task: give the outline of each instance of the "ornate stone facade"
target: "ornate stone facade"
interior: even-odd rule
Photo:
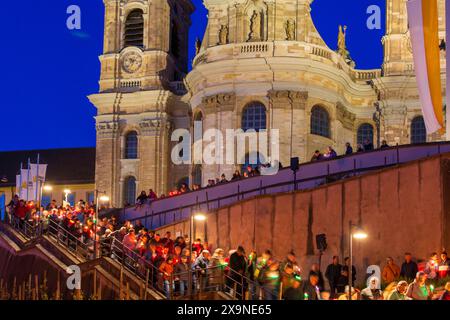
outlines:
[[[171,133],[174,128],[190,128],[189,107],[182,97],[186,92],[183,81],[188,70],[188,31],[191,23],[190,16],[194,9],[192,3],[188,0],[104,0],[105,15],[104,53],[100,58],[101,65],[100,92],[89,97],[98,110],[97,127],[96,188],[111,196],[113,206],[120,207],[139,191],[152,189],[159,194],[166,193],[181,177],[189,175],[188,166],[174,166],[170,160],[170,152],[173,144],[170,140]],[[131,132],[137,133],[137,155],[127,156],[127,135]],[[135,190],[129,190],[127,182],[131,177],[135,183]],[[136,11],[134,22],[127,19]],[[132,43],[138,41],[141,45],[127,45],[128,41]]]
[[[385,139],[390,145],[411,143],[410,122],[421,113],[415,78],[406,14],[406,0],[387,0],[387,32],[383,40],[385,61],[379,70],[356,70],[347,52],[331,50],[322,39],[315,27],[310,13],[311,0],[203,0],[208,10],[208,24],[203,40],[196,43],[197,54],[193,61],[192,71],[187,74],[187,34],[190,23],[189,17],[194,8],[189,0],[104,0],[106,9],[104,53],[100,58],[101,64],[100,93],[89,97],[98,108],[97,125],[97,188],[112,195],[114,205],[121,206],[124,198],[124,183],[128,176],[135,177],[138,190],[154,189],[157,193],[165,193],[183,179],[193,178],[194,167],[189,165],[175,166],[170,160],[171,148],[176,142],[170,142],[171,131],[180,128],[193,129],[193,119],[202,119],[203,130],[218,129],[225,135],[225,130],[242,128],[242,118],[247,106],[256,103],[264,107],[267,131],[278,129],[280,140],[280,161],[287,166],[291,157],[299,156],[302,161],[307,161],[315,150],[332,146],[341,154],[347,141],[355,147],[358,140],[358,129],[363,125],[372,126],[375,145]],[[127,36],[127,16],[136,9],[142,10],[143,37],[141,46],[123,46]],[[202,165],[202,184],[225,173],[228,179],[239,165]],[[318,106],[327,113],[329,127],[327,134],[319,135],[312,132],[311,117]],[[138,133],[139,156],[135,159],[124,159],[125,137],[131,131]],[[445,34],[444,0],[439,0],[441,39]],[[444,138],[433,134],[427,141],[440,140]],[[445,77],[443,73],[443,92],[445,87]]]

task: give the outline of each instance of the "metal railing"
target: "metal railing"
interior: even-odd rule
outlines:
[[[116,261],[125,269],[131,273],[145,284],[145,294],[144,299],[146,299],[148,288],[155,290],[168,299],[187,299],[192,297],[214,292],[221,292],[231,299],[244,300],[271,300],[280,298],[277,290],[272,290],[257,282],[252,280],[248,276],[231,269],[226,264],[209,267],[192,269],[192,264],[187,264],[187,271],[183,272],[164,274],[151,260],[151,256],[141,255],[134,250],[128,248],[113,235],[105,239],[99,239],[97,257],[109,257]],[[50,218],[48,224],[43,221],[29,221],[12,216],[7,221],[12,227],[30,240],[36,239],[41,236],[46,235],[54,240],[58,246],[62,246],[68,251],[80,258],[87,260],[94,260],[94,243],[92,239],[84,239],[79,230],[64,228],[61,221]]]
[[[91,260],[94,256],[94,244],[93,240],[82,237],[79,233],[79,230],[75,229],[70,230],[62,226],[60,222],[53,219],[49,219],[45,234],[52,238],[56,241],[57,245],[61,245],[67,248],[71,252],[80,257],[86,260]]]
[[[43,226],[42,224],[34,220],[24,219],[22,219],[18,217],[13,215],[9,215],[9,220],[8,218],[6,222],[8,223],[17,231],[23,236],[29,240],[32,240],[37,238],[42,234]]]

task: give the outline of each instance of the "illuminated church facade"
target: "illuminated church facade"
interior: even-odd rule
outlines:
[[[218,178],[223,172],[229,179],[235,170],[240,170],[240,164],[193,164],[175,165],[171,159],[172,149],[179,141],[171,141],[172,132],[177,129],[193,130],[194,121],[201,121],[204,131],[211,128],[218,129],[224,134],[227,129],[279,130],[280,162],[287,165],[292,157],[299,157],[301,161],[308,161],[314,152],[332,146],[339,153],[344,153],[346,141],[355,146],[368,138],[376,147],[383,139],[390,145],[416,143],[445,140],[439,135],[426,136],[415,78],[405,0],[387,0],[386,33],[383,38],[384,60],[379,70],[357,70],[345,46],[345,27],[339,30],[338,51],[331,50],[318,33],[310,14],[312,0],[203,0],[209,12],[207,28],[203,39],[197,43],[197,53],[192,63],[192,70],[188,72],[188,33],[191,23],[190,16],[195,9],[190,0],[104,0],[105,12],[104,51],[100,58],[101,65],[100,90],[88,98],[97,108],[96,127],[97,131],[96,188],[109,194],[115,207],[134,202],[138,191],[152,189],[159,194],[165,194],[182,182],[205,185],[208,180]],[[439,38],[445,39],[444,0],[440,0]],[[445,69],[442,73],[443,95],[445,86]],[[442,50],[441,65],[445,68],[445,55]]]

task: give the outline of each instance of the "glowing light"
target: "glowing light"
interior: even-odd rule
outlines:
[[[53,189],[53,187],[49,185],[45,185],[43,188],[44,191],[52,191]]]
[[[194,219],[197,221],[205,221],[206,219],[206,215],[205,215],[202,213],[198,213],[194,215]]]
[[[279,274],[276,272],[268,272],[267,278],[268,277],[270,279],[277,279],[279,278]]]
[[[109,202],[110,198],[107,196],[102,196],[98,199],[102,202]]]
[[[368,236],[367,234],[362,228],[355,226],[354,230],[352,235],[354,239],[358,239],[358,240],[362,239],[366,239]]]
[[[66,194],[70,194],[71,192],[71,190],[69,189],[65,189],[64,192]]]
[[[353,234],[353,236],[354,239],[366,239],[368,237],[367,233],[363,232],[364,231],[360,231]]]

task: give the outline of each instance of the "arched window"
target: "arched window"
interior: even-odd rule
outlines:
[[[140,8],[135,10],[131,11],[127,17],[125,24],[124,47],[136,46],[137,47],[143,47],[144,35],[144,23],[143,12]]]
[[[180,179],[177,183],[177,189],[180,189],[182,186],[184,184],[189,187],[189,179],[188,177],[184,177]]]
[[[329,116],[327,110],[322,107],[318,106],[314,106],[311,111],[311,134],[317,135],[329,138],[330,137]]]
[[[422,116],[417,116],[412,120],[411,125],[411,144],[425,143],[427,139],[426,127],[425,126],[424,120]]]
[[[176,23],[174,21],[171,26],[171,30],[170,47],[170,51],[173,56],[175,59],[179,59],[180,57],[180,44],[178,32],[178,28]]]
[[[136,180],[134,177],[130,176],[131,177],[126,178],[124,184],[124,204],[127,205],[131,205],[135,204],[137,196],[136,195]]]
[[[194,142],[196,142],[202,139],[203,135],[203,115],[201,111],[198,111],[198,112],[194,114],[194,129],[198,128],[196,129],[198,130],[194,132]],[[200,125],[201,127],[201,128],[197,126]]]
[[[126,135],[125,140],[125,159],[137,159],[138,157],[138,137],[137,132],[133,131],[131,131]]]
[[[357,143],[362,145],[363,144],[364,144],[366,140],[369,140],[373,145],[374,135],[374,129],[372,125],[367,123],[366,123],[359,126],[357,134]]]
[[[202,185],[202,167],[200,164],[196,164],[193,169],[192,176],[193,185],[197,185],[201,187]]]
[[[245,132],[250,129],[253,129],[258,132],[262,130],[266,129],[267,125],[266,114],[266,108],[262,103],[258,102],[251,102],[243,109],[242,118],[242,128]]]
[[[194,117],[194,121],[203,121],[203,115],[201,111],[197,111],[199,112],[195,113]]]

